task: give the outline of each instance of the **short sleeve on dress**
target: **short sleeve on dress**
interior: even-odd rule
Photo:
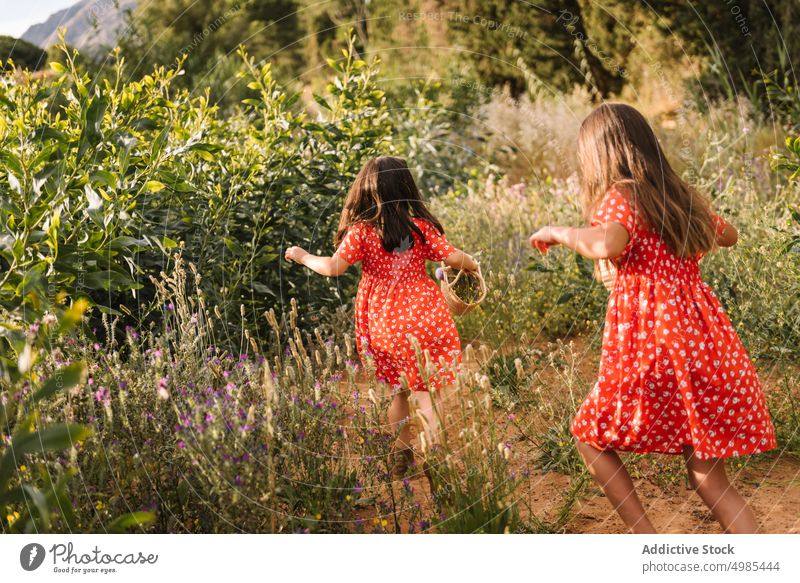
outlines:
[[[436,227],[426,220],[419,220],[416,223],[423,233],[425,238],[425,258],[431,261],[444,261],[455,249],[447,240],[443,233],[440,233]]]
[[[615,188],[611,188],[607,193],[594,214],[591,223],[592,227],[608,223],[615,222],[620,224],[628,231],[629,237],[629,241],[620,256],[621,257],[627,254],[632,246],[636,235],[636,222],[635,213],[625,195]]]
[[[359,223],[351,226],[339,246],[334,255],[340,257],[349,263],[354,264],[364,259],[364,252],[363,229]]]

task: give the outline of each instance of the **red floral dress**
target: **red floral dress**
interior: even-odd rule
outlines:
[[[414,245],[409,249],[387,252],[376,229],[364,223],[357,223],[350,228],[335,254],[351,264],[363,261],[362,276],[357,293],[355,320],[357,347],[363,361],[367,357],[374,359],[377,377],[393,387],[402,386],[401,379],[404,373],[410,389],[416,391],[440,388],[443,383],[452,381],[450,368],[460,357],[460,342],[456,327],[440,289],[426,271],[426,260],[441,261],[455,250],[438,230],[426,220],[412,219],[424,235],[425,241],[413,232]],[[426,381],[420,371],[416,354],[410,340],[411,336],[417,339],[423,352],[429,354],[429,360],[436,372]]]
[[[608,303],[598,381],[580,408],[571,425],[571,432],[576,438],[597,448],[639,452],[681,453],[683,446],[691,446],[700,459],[722,458],[766,451],[776,447],[774,431],[754,366],[715,294],[701,278],[698,263],[700,258],[680,258],[670,251],[657,234],[641,227],[626,197],[620,190],[610,189],[594,217],[593,226],[616,221],[627,229],[631,238],[622,255],[615,260],[618,272]],[[718,235],[724,230],[725,222],[716,216]]]

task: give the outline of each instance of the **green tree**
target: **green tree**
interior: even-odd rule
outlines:
[[[766,75],[778,68],[792,70],[792,64],[800,62],[800,41],[797,36],[800,31],[800,4],[795,0],[728,0],[720,2],[688,3],[668,0],[649,3],[661,18],[653,20],[666,34],[678,36],[689,56],[706,62],[700,82],[705,95],[733,97],[736,93],[747,92]]]
[[[15,66],[31,70],[39,70],[46,62],[47,52],[36,46],[24,40],[15,38],[10,36],[0,36],[0,68],[5,68],[8,59],[12,60]]]
[[[595,36],[592,25],[598,25],[606,30],[613,27],[610,16],[585,9],[589,3],[576,0],[546,0],[534,4],[505,0],[450,0],[446,5],[453,40],[463,48],[478,77],[493,85],[508,85],[513,95],[519,95],[526,87],[526,69],[557,90],[569,90],[576,84],[587,85],[602,97],[620,91],[624,75],[624,62],[608,57],[612,50],[608,45],[609,34]],[[631,48],[626,46],[624,51],[614,51],[619,55],[627,55]]]
[[[186,58],[183,66],[185,74],[181,83],[191,88],[210,89],[214,101],[223,100],[233,87],[239,60],[235,53],[237,47],[243,43],[257,60],[267,59],[272,63],[274,74],[280,78],[295,76],[302,52],[297,40],[301,37],[296,0],[165,0],[161,2],[143,2],[130,17],[130,32],[119,42],[125,56],[140,69],[149,70],[154,66],[173,64],[177,58]],[[228,104],[241,97],[241,91],[227,97]]]

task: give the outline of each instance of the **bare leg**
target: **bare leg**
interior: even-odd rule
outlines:
[[[587,466],[590,473],[630,531],[634,533],[656,533],[655,529],[646,515],[643,507],[636,493],[632,480],[616,452],[608,450],[600,450],[588,444],[577,441],[577,448]]]
[[[409,448],[411,445],[411,429],[409,416],[410,414],[408,398],[409,394],[408,391],[401,391],[396,393],[389,408],[388,415],[389,423],[392,431],[398,434],[396,448],[400,449]]]
[[[721,525],[726,533],[756,533],[758,527],[754,514],[747,503],[738,492],[730,483],[726,474],[724,463],[721,459],[715,458],[707,460],[700,460],[694,454],[693,448],[684,446],[684,455],[690,483]]]

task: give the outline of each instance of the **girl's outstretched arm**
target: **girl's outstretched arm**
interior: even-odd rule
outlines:
[[[474,272],[478,270],[478,263],[469,255],[460,250],[456,249],[447,256],[444,261],[446,265],[455,269],[463,270],[469,272]]]
[[[539,230],[529,238],[530,245],[544,254],[551,245],[560,244],[570,248],[589,259],[613,259],[619,256],[624,250],[629,241],[629,235],[627,230],[621,223],[612,222],[586,228],[578,228],[558,226],[548,226]]]
[[[338,256],[316,256],[309,253],[300,247],[292,246],[287,249],[285,253],[286,260],[301,264],[311,269],[321,275],[331,277],[337,277],[341,275],[350,267],[350,263]]]

